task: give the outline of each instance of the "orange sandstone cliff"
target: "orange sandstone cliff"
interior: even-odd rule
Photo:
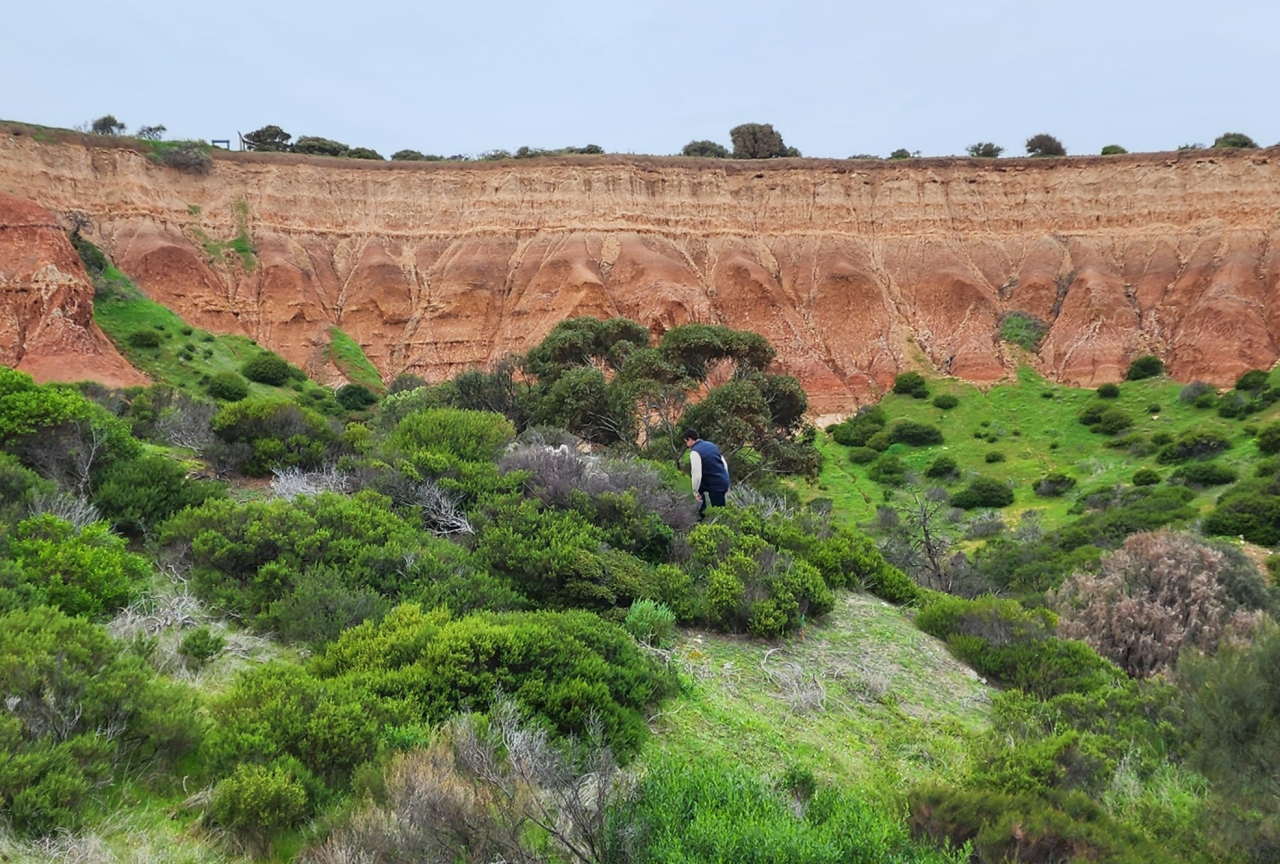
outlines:
[[[92,320],[93,287],[72,245],[52,214],[30,201],[0,192],[0,363],[34,375],[40,381],[75,381],[89,379],[120,387],[146,383],[146,379],[123,358]]]
[[[1272,366],[1280,355],[1280,152],[1222,151],[1038,160],[772,161],[766,163],[633,157],[595,157],[474,164],[375,163],[275,155],[218,153],[211,174],[195,177],[155,164],[136,151],[91,143],[40,144],[23,134],[0,134],[0,188],[59,214],[77,210],[93,220],[91,236],[147,293],[201,328],[248,334],[294,361],[318,370],[334,324],[356,339],[387,379],[406,369],[433,379],[525,349],[565,317],[623,315],[645,322],[656,334],[686,321],[717,322],[762,333],[778,347],[780,367],[800,377],[817,413],[841,411],[879,394],[897,371],[923,362],[974,383],[996,381],[1020,361],[998,335],[1001,314],[1023,309],[1051,325],[1032,363],[1054,380],[1083,385],[1118,379],[1134,355],[1158,353],[1176,377],[1228,384],[1244,369]],[[0,261],[16,235],[7,225],[22,208],[0,207]],[[238,235],[254,249],[248,265],[226,243]],[[43,344],[28,342],[24,362],[38,367]],[[0,282],[3,297],[25,289],[11,278]]]

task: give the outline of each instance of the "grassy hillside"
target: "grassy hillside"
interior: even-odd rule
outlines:
[[[682,696],[667,707],[656,724],[661,749],[688,761],[719,757],[775,776],[790,768],[807,769],[824,782],[899,790],[926,779],[955,782],[963,771],[964,739],[985,725],[991,690],[972,670],[955,660],[940,641],[917,631],[901,610],[865,594],[842,594],[836,608],[822,624],[808,627],[803,635],[778,643],[690,631],[683,634],[674,655],[687,683]]]
[[[1261,426],[1280,416],[1280,405],[1242,419],[1221,419],[1213,408],[1197,407],[1178,398],[1185,385],[1162,377],[1120,384],[1118,398],[1100,400],[1095,391],[1055,385],[1028,367],[1020,368],[1016,380],[983,390],[955,379],[930,380],[928,399],[890,393],[880,403],[889,421],[908,420],[937,427],[944,436],[943,444],[919,447],[895,443],[886,452],[899,457],[919,475],[941,454],[957,461],[962,477],[975,474],[1013,484],[1015,501],[1002,511],[1009,522],[1028,509],[1042,511],[1042,524],[1049,529],[1068,521],[1075,494],[1049,498],[1037,496],[1031,487],[1048,473],[1061,472],[1077,480],[1073,494],[1089,488],[1131,483],[1135,470],[1151,467],[1166,479],[1174,468],[1157,462],[1152,435],[1176,435],[1195,426],[1218,430],[1229,436],[1234,445],[1217,460],[1224,465],[1240,468],[1242,477],[1259,457],[1250,428]],[[850,449],[819,435],[826,462],[817,484],[801,491],[806,498],[831,497],[834,511],[853,523],[870,519],[884,500],[884,488],[868,476],[869,465],[850,462]],[[1095,434],[1077,419],[1087,406],[1099,403],[1125,411],[1133,419],[1133,426],[1116,435]],[[1200,490],[1192,505],[1203,511],[1214,501],[1221,489]],[[946,410],[934,406],[933,398],[944,393],[957,397],[957,406]],[[1271,387],[1280,385],[1280,368],[1270,374]]]

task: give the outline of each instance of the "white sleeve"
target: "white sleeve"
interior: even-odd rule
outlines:
[[[690,450],[691,477],[693,490],[695,493],[699,491],[702,479],[702,467],[700,454],[695,450]]]
[[[725,472],[726,486],[731,486],[731,480],[727,463],[727,459],[722,456],[721,459],[724,472]]]

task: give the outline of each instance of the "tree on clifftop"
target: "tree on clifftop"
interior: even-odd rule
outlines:
[[[126,124],[119,121],[112,115],[108,114],[93,120],[90,126],[90,130],[93,134],[102,135],[122,135],[126,129]]]
[[[1213,147],[1220,149],[1256,149],[1259,147],[1252,138],[1242,133],[1234,132],[1228,132],[1218,137],[1214,142]]]
[[[685,145],[681,151],[681,156],[711,158],[728,158],[730,154],[728,149],[714,141],[706,140],[695,140]]]
[[[799,151],[784,144],[782,136],[769,124],[748,123],[737,126],[729,131],[733,145],[733,159],[756,159],[800,156]]]
[[[249,150],[261,152],[287,152],[289,148],[289,141],[292,136],[276,125],[269,125],[242,136],[244,143]]]
[[[969,156],[977,158],[998,158],[1004,150],[1004,148],[992,142],[979,142],[974,144],[969,145],[966,150]]]
[[[1040,133],[1029,138],[1026,143],[1026,152],[1033,157],[1053,157],[1066,156],[1065,146],[1055,137],[1046,133]]]

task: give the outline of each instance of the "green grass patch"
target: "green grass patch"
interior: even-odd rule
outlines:
[[[198,226],[191,229],[194,236],[210,260],[219,264],[225,264],[229,253],[236,255],[245,271],[251,271],[257,264],[256,255],[249,232],[248,223],[249,210],[247,202],[242,197],[233,204],[233,210],[237,232],[233,237],[227,240],[216,240]]]
[[[657,749],[682,759],[720,758],[775,775],[792,765],[810,769],[820,780],[889,792],[923,780],[959,781],[963,772],[967,737],[985,727],[990,691],[972,671],[951,657],[943,643],[917,630],[900,609],[868,595],[841,593],[836,608],[821,626],[810,625],[802,637],[775,643],[703,633],[684,633],[675,652],[686,685],[682,695],[667,705],[658,727]]]
[[[1193,427],[1217,428],[1229,436],[1233,446],[1216,460],[1248,477],[1260,455],[1246,426],[1260,427],[1280,416],[1280,405],[1242,419],[1223,419],[1211,408],[1198,408],[1177,399],[1183,384],[1161,377],[1122,383],[1119,396],[1102,404],[1128,413],[1134,425],[1113,436],[1094,433],[1077,419],[1083,410],[1099,401],[1095,391],[1053,384],[1028,367],[1022,367],[1014,381],[983,390],[955,379],[929,380],[931,392],[957,396],[960,404],[946,411],[928,402],[890,393],[880,401],[890,426],[901,419],[937,426],[944,434],[943,444],[921,447],[893,444],[886,452],[904,460],[909,470],[922,477],[931,461],[944,453],[957,461],[961,481],[949,485],[954,492],[967,476],[981,475],[1014,485],[1014,503],[1001,511],[1009,522],[1028,509],[1042,511],[1042,525],[1048,530],[1069,522],[1076,492],[1129,483],[1138,469],[1155,469],[1166,479],[1173,469],[1157,462],[1152,435],[1174,436]],[[850,522],[866,522],[885,501],[885,488],[868,478],[868,465],[851,461],[848,447],[834,443],[828,434],[818,436],[826,461],[816,485],[799,487],[803,498],[831,497],[834,511]],[[1031,486],[1053,472],[1076,479],[1075,492],[1056,498],[1037,497]],[[1200,490],[1191,505],[1203,513],[1222,491],[1221,487]],[[992,452],[1003,453],[1003,461],[986,461]],[[1280,380],[1279,368],[1269,375],[1274,387]],[[1122,438],[1130,441],[1125,447],[1108,447]]]
[[[334,365],[351,383],[361,385],[376,393],[383,393],[386,389],[379,372],[369,360],[358,343],[337,326],[330,328],[329,333],[331,341],[328,347],[326,356]]]

